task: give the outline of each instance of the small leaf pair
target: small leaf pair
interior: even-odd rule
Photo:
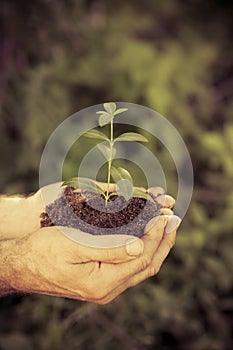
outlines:
[[[138,133],[132,132],[126,132],[115,138],[114,143],[120,141],[135,141],[144,142],[148,142],[147,138],[142,135]],[[98,139],[110,142],[109,141],[108,137],[103,133],[97,130],[93,129],[87,132],[86,132],[84,136],[88,138]]]
[[[110,103],[105,103],[103,104],[105,111],[100,111],[96,112],[96,114],[100,114],[99,121],[99,126],[104,126],[110,123],[116,115],[120,114],[128,110],[127,108],[122,108],[116,109],[116,104],[112,102],[108,102]]]

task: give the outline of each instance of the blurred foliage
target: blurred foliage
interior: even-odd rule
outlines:
[[[69,300],[36,295],[4,298],[0,302],[0,349],[29,349],[48,350],[68,348],[73,349],[133,349],[226,350],[231,348],[231,337],[230,321],[232,317],[232,228],[233,192],[232,183],[233,125],[231,96],[233,75],[231,35],[233,30],[231,18],[232,5],[230,1],[175,0],[167,1],[118,1],[90,0],[36,0],[32,2],[21,0],[2,0],[0,8],[0,134],[1,142],[0,155],[1,161],[0,190],[4,193],[29,192],[37,189],[39,161],[46,141],[55,128],[72,113],[94,104],[110,101],[124,101],[143,104],[156,110],[165,116],[178,129],[191,154],[195,176],[195,186],[192,203],[179,232],[176,245],[162,269],[159,275],[126,292],[109,305],[101,306]],[[151,146],[166,171],[169,192],[176,196],[176,174],[170,156],[156,141],[151,139]],[[82,142],[82,147],[74,146],[70,153],[64,169],[64,176],[73,175],[73,164],[79,162],[89,146]],[[140,172],[135,171],[136,180],[140,183]]]

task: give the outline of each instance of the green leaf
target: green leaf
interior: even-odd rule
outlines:
[[[133,192],[133,197],[136,197],[145,199],[151,201],[153,204],[154,202],[154,200],[151,195],[146,192],[144,192],[138,189],[134,189]]]
[[[120,167],[116,168],[112,166],[111,169],[111,175],[115,183],[116,183],[121,180],[124,179],[126,179],[132,182],[130,183],[134,183],[133,182],[132,178],[129,172],[125,169]]]
[[[132,182],[126,179],[122,179],[117,182],[117,191],[118,195],[122,195],[128,201],[133,195],[133,187]]]
[[[83,190],[94,192],[102,194],[104,194],[104,191],[92,180],[85,178],[79,178],[79,188]]]
[[[120,108],[118,109],[114,112],[114,116],[122,113],[128,111],[128,108]]]
[[[114,148],[112,148],[112,154],[111,156],[111,151],[110,147],[107,146],[103,143],[98,144],[97,146],[107,161],[109,161],[109,160],[114,158],[116,153],[116,149]]]
[[[68,180],[66,180],[60,185],[63,186],[71,186],[77,188],[78,188],[78,179],[79,178],[75,177]]]
[[[130,181],[132,184],[133,182],[133,180],[131,175],[128,170],[124,169],[126,168],[118,167],[117,170],[120,175],[122,179],[126,179]]]
[[[96,114],[98,114],[109,115],[109,113],[105,111],[97,111]]]
[[[115,183],[116,183],[123,178],[121,176],[120,174],[116,168],[112,166],[110,172],[111,172],[111,176],[113,179]]]
[[[109,114],[102,114],[101,116],[100,114],[99,120],[99,124],[101,127],[108,124],[114,117],[113,115]]]
[[[79,177],[74,177],[62,183],[62,186],[71,186],[83,190],[96,193],[103,194],[104,194],[104,191],[94,182],[96,181],[87,178]]]
[[[148,142],[147,138],[142,135],[138,133],[132,132],[129,132],[125,133],[117,137],[114,141],[114,142],[123,141],[133,141]]]
[[[119,195],[123,195],[126,200],[130,199],[132,197],[133,191],[133,182],[132,178],[130,174],[126,169],[119,167],[120,168],[111,167],[111,175],[115,183],[116,183],[118,187],[118,191],[117,191]]]
[[[93,130],[95,129],[91,130],[85,133],[84,136],[88,138],[91,138],[104,140],[108,140],[108,137],[103,133],[97,130]]]
[[[105,103],[103,104],[104,108],[108,113],[113,114],[114,114],[114,113],[116,110],[116,104],[113,102],[107,102],[109,103]]]

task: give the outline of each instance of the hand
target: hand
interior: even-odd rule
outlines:
[[[164,226],[168,219],[166,215],[152,219],[158,221],[158,226],[148,229],[151,223],[147,225],[146,233],[142,240],[125,235],[108,235],[104,246],[109,246],[113,242],[122,245],[117,248],[93,248],[75,243],[68,239],[55,227],[39,229],[25,237],[26,229],[33,230],[39,228],[40,214],[44,209],[41,198],[41,189],[32,196],[27,198],[18,198],[8,201],[8,197],[1,204],[7,215],[9,206],[15,214],[14,220],[10,221],[12,233],[17,236],[17,240],[10,238],[5,241],[0,242],[0,251],[2,247],[2,254],[0,261],[1,268],[0,285],[0,291],[2,295],[18,291],[62,296],[76,299],[92,301],[101,304],[109,302],[126,289],[154,274],[158,270],[174,242],[175,232],[163,238]],[[160,195],[159,199],[164,204],[163,214],[171,215],[175,201],[172,197]],[[96,246],[101,245],[97,242],[103,239],[103,236],[91,236],[93,246],[93,239],[97,240]],[[157,194],[161,189],[153,188],[148,191]],[[52,190],[58,186],[50,185]],[[16,235],[19,228],[20,234]],[[131,238],[131,242],[125,242]],[[18,239],[23,234],[23,238]]]
[[[12,272],[7,283],[16,291],[45,294],[83,300],[100,304],[104,304],[111,301],[126,289],[135,285],[149,277],[157,274],[163,262],[174,244],[176,235],[175,229],[180,222],[176,217],[162,215],[149,221],[142,239],[133,238],[134,242],[115,248],[102,249],[79,245],[66,238],[56,227],[44,228],[37,231],[22,239],[19,245],[11,249],[10,267]],[[165,233],[165,227],[169,228],[170,234]],[[98,240],[98,235],[91,238]],[[129,235],[124,238],[129,240]],[[168,224],[169,218],[172,218]]]
[[[40,228],[40,214],[45,210],[45,206],[53,201],[58,196],[61,191],[60,183],[56,183],[44,187],[32,195],[27,197],[21,196],[4,196],[0,197],[0,241],[4,239],[12,239],[22,237],[26,234],[36,231]],[[171,196],[166,196],[162,195],[157,198],[163,204],[164,208],[161,210],[161,214],[171,215],[172,213],[171,209],[174,205],[175,201]],[[156,194],[164,192],[160,187],[155,187],[148,190]],[[111,192],[116,190],[116,186],[111,183],[110,188]],[[105,190],[106,188],[106,184],[102,183],[97,183]],[[139,189],[146,191],[143,187]]]

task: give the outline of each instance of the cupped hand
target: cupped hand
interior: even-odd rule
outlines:
[[[174,226],[174,219],[172,225],[167,222],[175,216],[161,215],[149,222],[145,230],[144,236],[140,239],[125,235],[125,240],[132,240],[127,243],[114,248],[95,248],[78,244],[68,239],[55,227],[44,228],[30,234],[22,239],[20,249],[17,245],[17,254],[12,254],[17,261],[12,262],[14,272],[11,284],[14,290],[18,291],[51,295],[83,300],[100,304],[104,304],[111,301],[126,289],[133,286],[154,275],[158,272],[162,264],[175,242],[176,232],[176,227],[178,223]],[[171,233],[167,234],[165,228],[169,226]],[[99,235],[91,238],[98,241]]]
[[[174,217],[172,209],[176,201],[170,196],[164,195],[162,188],[151,188],[147,191],[154,194],[156,198],[163,206],[158,217],[154,218],[147,224],[144,235],[141,239],[126,235],[92,236],[76,230],[78,235],[86,235],[85,244],[74,242],[66,237],[57,227],[40,228],[40,214],[46,209],[42,194],[44,187],[28,198],[17,197],[1,199],[1,207],[4,212],[4,220],[1,227],[1,238],[7,249],[3,261],[7,261],[7,266],[3,275],[5,283],[3,287],[5,292],[9,291],[45,294],[89,301],[101,304],[108,303],[128,288],[157,273],[175,241],[176,229],[180,222],[179,218]],[[46,189],[48,193],[56,196],[61,189],[59,184],[51,184]],[[104,190],[107,184],[100,184]],[[110,190],[114,190],[115,185],[111,185]]]

